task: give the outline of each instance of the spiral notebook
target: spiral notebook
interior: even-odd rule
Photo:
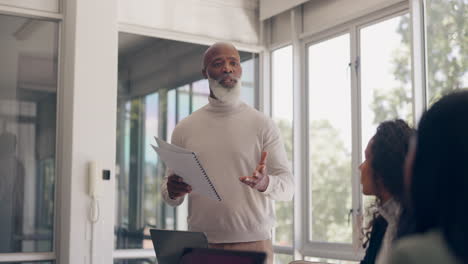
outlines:
[[[174,173],[183,178],[185,182],[191,186],[193,192],[207,197],[217,201],[221,201],[221,198],[195,153],[190,151],[168,143],[158,138],[156,138],[159,147],[152,146],[166,166],[167,168],[171,169]]]

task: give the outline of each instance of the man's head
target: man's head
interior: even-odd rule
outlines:
[[[203,58],[203,67],[202,72],[203,76],[209,80],[210,89],[215,98],[222,101],[230,101],[238,98],[240,93],[242,70],[240,63],[240,57],[238,51],[232,44],[220,42],[212,45],[206,51]]]

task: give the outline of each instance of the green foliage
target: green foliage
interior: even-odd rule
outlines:
[[[445,94],[455,89],[463,89],[468,88],[468,17],[468,0],[429,0],[427,3],[427,49],[428,93],[429,105],[436,101]]]
[[[373,101],[370,106],[375,115],[374,116],[373,124],[377,125],[383,121],[397,118],[401,118],[405,120],[409,123],[413,123],[412,112],[412,104],[413,96],[410,88],[411,86],[412,77],[411,64],[411,47],[410,43],[411,39],[410,23],[410,19],[409,15],[403,15],[401,19],[396,31],[401,36],[402,44],[397,49],[393,51],[393,58],[392,60],[394,65],[392,72],[394,77],[399,83],[399,85],[389,90],[374,88]]]
[[[348,213],[351,206],[351,154],[344,144],[341,138],[340,132],[335,128],[326,120],[311,121],[309,132],[310,146],[310,175],[311,199],[312,225],[311,235],[313,240],[318,241],[324,241],[350,243],[352,238],[352,229],[350,223],[348,223]]]
[[[428,87],[427,98],[430,105],[447,93],[456,89],[466,89],[468,84],[468,15],[468,0],[428,0],[427,5],[427,18],[426,22],[427,30],[427,81]],[[412,102],[412,94],[406,94],[404,87],[411,84],[411,66],[410,62],[411,54],[410,49],[411,45],[410,16],[403,16],[397,29],[402,38],[402,45],[395,51],[393,61],[394,66],[393,71],[396,80],[400,81],[400,86],[389,92],[379,91],[374,94],[372,108],[375,113],[374,126],[385,120],[401,117],[412,123],[411,113],[408,108]]]
[[[275,202],[276,217],[277,221],[275,231],[275,244],[279,245],[290,246],[292,245],[293,235],[293,202],[291,201],[289,202]],[[293,152],[293,134],[292,125],[290,121],[284,120],[277,120],[276,123],[278,127],[283,138],[288,159],[292,166]],[[285,259],[284,255],[281,255],[280,259]]]

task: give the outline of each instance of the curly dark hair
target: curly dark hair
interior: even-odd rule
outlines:
[[[400,119],[386,121],[380,124],[377,128],[376,133],[372,139],[372,143],[370,150],[372,157],[370,164],[373,171],[373,179],[374,187],[378,193],[384,190],[389,193],[396,202],[401,203],[404,198],[404,179],[403,175],[405,159],[409,148],[409,143],[411,138],[415,132],[406,122]],[[373,204],[367,208],[367,214],[372,215],[368,225],[363,230],[366,239],[362,247],[367,247],[373,226],[377,218],[381,217],[375,209],[381,205],[381,199],[377,196]]]

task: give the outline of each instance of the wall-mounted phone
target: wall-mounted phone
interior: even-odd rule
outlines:
[[[100,215],[99,203],[99,199],[102,195],[102,179],[100,173],[101,169],[98,164],[94,161],[90,161],[88,164],[87,178],[88,182],[88,191],[87,189],[88,194],[92,199],[89,209],[89,219],[92,223],[96,223],[99,219]]]
[[[102,184],[101,169],[96,162],[92,161],[88,163],[88,195],[96,199],[102,196]]]

